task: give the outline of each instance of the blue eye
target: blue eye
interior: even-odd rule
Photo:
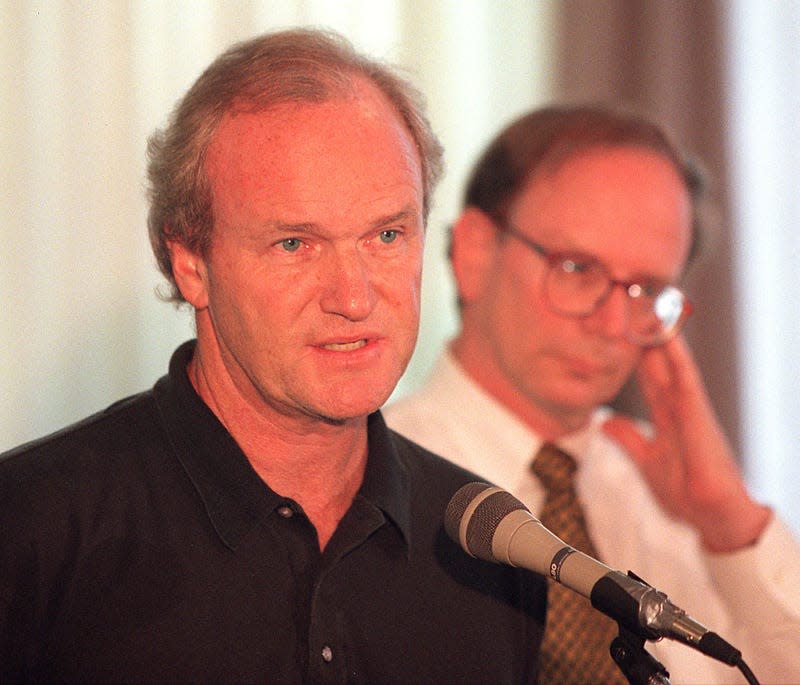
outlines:
[[[286,238],[279,243],[283,249],[287,252],[295,252],[300,249],[302,245],[302,241],[297,238]]]
[[[379,235],[381,242],[388,244],[394,242],[398,236],[398,231],[393,229],[382,230]]]

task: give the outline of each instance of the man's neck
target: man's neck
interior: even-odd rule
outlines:
[[[485,392],[504,407],[544,440],[554,441],[586,427],[591,420],[591,412],[578,411],[570,412],[555,407],[549,408],[541,406],[530,399],[507,378],[491,357],[486,355],[484,350],[477,349],[462,337],[457,337],[450,344],[449,351],[464,373]]]
[[[263,403],[256,407],[239,393],[232,379],[224,373],[210,371],[196,352],[186,371],[197,393],[213,412],[237,443],[260,478],[275,492],[298,503],[317,530],[320,549],[324,548],[351,504],[362,482],[367,460],[367,417],[340,423],[331,423],[317,417],[281,412]]]

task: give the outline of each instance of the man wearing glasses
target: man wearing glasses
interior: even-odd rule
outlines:
[[[692,307],[677,284],[700,245],[701,178],[655,124],[599,108],[547,108],[527,114],[502,131],[481,156],[468,182],[463,211],[452,229],[451,260],[459,297],[461,329],[442,356],[428,383],[419,392],[384,411],[388,422],[396,430],[514,493],[565,541],[623,571],[632,570],[735,646],[762,682],[800,682],[800,547],[783,522],[768,508],[750,497],[686,344],[678,334]],[[570,619],[551,588],[552,599],[543,649],[542,682],[606,681],[619,675],[607,655],[605,628],[589,627],[590,617]],[[706,683],[735,682],[738,676],[731,668],[673,641],[646,646],[668,668],[673,682]],[[605,407],[635,373],[652,421],[646,426]],[[574,484],[554,485],[546,465],[554,452],[564,459],[555,471],[576,472]],[[591,641],[598,642],[607,665],[587,658]]]

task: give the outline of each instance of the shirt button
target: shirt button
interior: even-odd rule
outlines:
[[[322,659],[327,663],[331,662],[333,658],[333,653],[330,647],[326,645],[323,648],[321,652]]]
[[[288,519],[292,517],[293,513],[292,509],[288,506],[282,506],[277,509],[278,514],[283,517]]]

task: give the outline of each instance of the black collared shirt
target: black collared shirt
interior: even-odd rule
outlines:
[[[533,574],[471,559],[445,536],[441,518],[452,492],[475,478],[387,429],[379,412],[369,417],[369,455],[363,486],[322,554],[314,530],[297,503],[272,491],[259,478],[235,442],[194,391],[184,371],[194,345],[188,342],[174,353],[169,372],[152,390],[122,401],[72,427],[3,455],[0,467],[0,681],[364,683],[533,683],[544,615],[544,580]]]

